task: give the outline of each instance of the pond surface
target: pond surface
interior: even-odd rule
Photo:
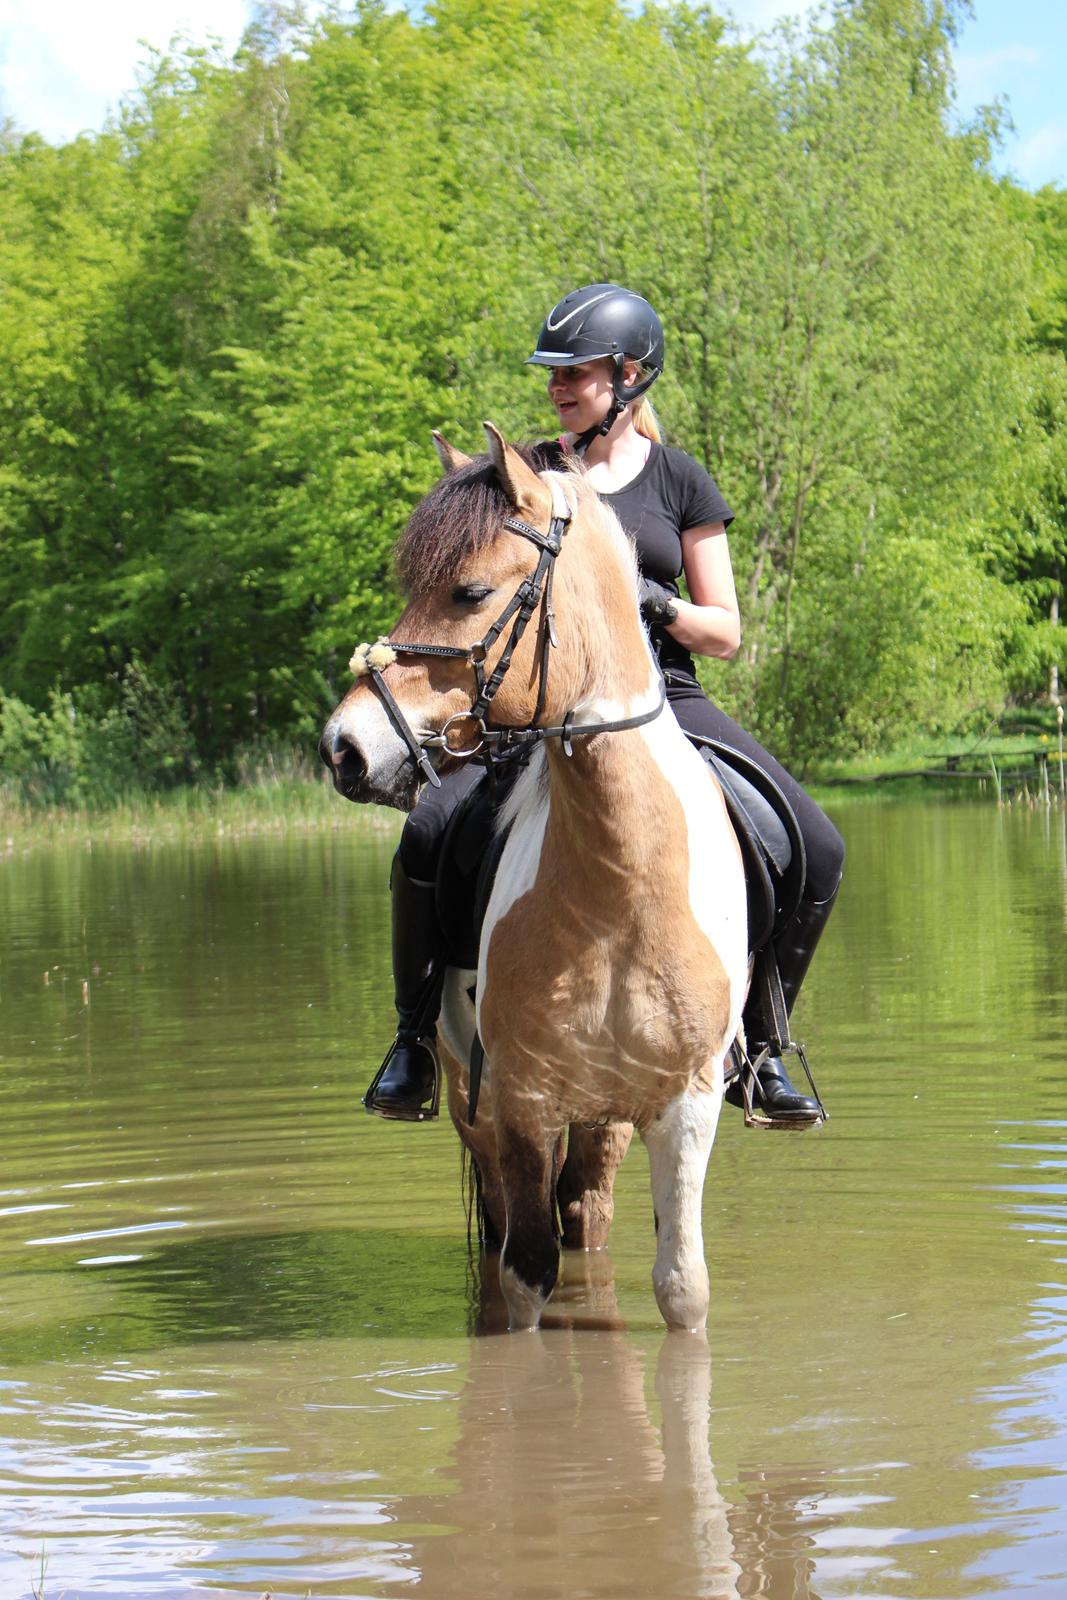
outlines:
[[[194,1595],[513,1597],[769,1597],[773,1600],[922,1600],[1067,1594],[1067,1100],[1067,854],[1062,817],[953,803],[842,806],[850,875],[797,1015],[832,1121],[818,1132],[760,1133],[724,1111],[705,1198],[705,1231],[714,1289],[708,1341],[663,1333],[651,1291],[651,1210],[641,1149],[624,1166],[610,1253],[570,1260],[542,1334],[500,1335],[500,1299],[469,1265],[458,1147],[450,1127],[387,1125],[363,1113],[358,1098],[391,1033],[385,886],[393,838],[360,822],[334,835],[210,845],[37,851],[0,866],[0,1598],[45,1594],[171,1600]]]

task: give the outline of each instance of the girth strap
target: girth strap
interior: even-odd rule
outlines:
[[[484,1048],[479,1034],[476,1028],[470,1052],[467,1126],[474,1126],[480,1093],[482,1074],[485,1056]]]

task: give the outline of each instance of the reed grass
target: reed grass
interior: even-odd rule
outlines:
[[[335,793],[327,776],[295,765],[262,769],[233,783],[208,782],[155,792],[130,788],[114,801],[94,805],[31,801],[12,787],[0,784],[0,855],[41,846],[111,844],[143,845],[148,843],[250,837],[358,829],[391,833],[399,831],[401,815],[390,808],[351,805]]]

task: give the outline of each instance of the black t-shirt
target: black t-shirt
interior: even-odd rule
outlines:
[[[691,528],[720,523],[728,526],[734,515],[709,473],[682,450],[653,442],[645,465],[633,480],[615,493],[600,492],[599,497],[613,509],[624,529],[634,540],[641,572],[677,595],[682,566],[681,534]],[[651,629],[653,642],[663,667],[678,667],[693,672],[692,656],[663,628]],[[562,462],[562,452],[556,443],[538,447],[547,467],[556,467]]]
[[[634,540],[642,573],[678,594],[677,580],[682,571],[681,534],[691,528],[717,523],[730,524],[734,515],[712,478],[696,461],[680,449],[653,443],[647,460],[639,475],[619,491],[599,495],[615,512],[624,528]]]

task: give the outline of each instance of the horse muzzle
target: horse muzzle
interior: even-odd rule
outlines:
[[[340,795],[353,802],[386,805],[406,811],[411,809],[417,796],[418,782],[404,749],[393,753],[400,758],[392,762],[373,761],[359,741],[332,722],[326,727],[319,744],[319,754],[331,776],[335,788]]]

